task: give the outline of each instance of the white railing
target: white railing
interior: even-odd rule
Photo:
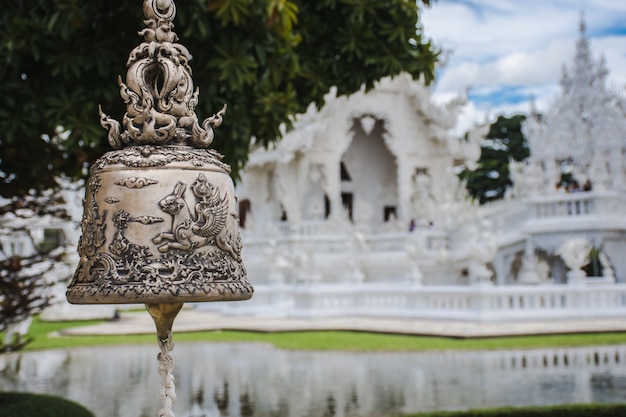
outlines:
[[[577,218],[591,216],[604,216],[608,215],[619,216],[625,214],[624,205],[626,201],[622,195],[608,192],[603,193],[597,192],[577,192],[568,194],[556,194],[532,198],[528,200],[531,216],[536,219],[549,219],[561,217],[572,218]]]
[[[526,286],[470,286],[466,287],[450,286],[425,286],[373,284],[357,284],[353,285],[330,285],[296,286],[282,295],[293,298],[293,309],[284,315],[319,317],[330,316],[367,316],[492,321],[532,319],[626,317],[626,284],[611,284],[587,286],[560,285]],[[266,289],[257,287],[255,291],[262,292]]]
[[[531,212],[534,217],[539,219],[561,217],[576,217],[592,215],[598,213],[594,205],[595,201],[594,194],[583,192],[563,195],[558,195],[550,196],[541,200],[535,200],[531,202],[532,208]]]
[[[449,234],[444,231],[417,230],[411,233],[405,231],[389,233],[357,236],[352,234],[313,234],[306,236],[296,234],[279,236],[273,239],[255,238],[246,238],[244,248],[251,253],[264,252],[270,240],[275,247],[285,252],[294,253],[301,252],[305,253],[314,251],[316,253],[347,253],[351,250],[359,252],[365,250],[372,253],[395,251],[405,252],[408,243],[419,245],[420,251],[436,253],[450,248]]]

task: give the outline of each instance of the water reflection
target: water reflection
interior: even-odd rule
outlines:
[[[174,406],[175,415],[182,417],[303,417],[384,416],[432,410],[477,408],[510,405],[604,402],[621,402],[626,396],[626,346],[482,352],[368,353],[283,351],[264,344],[208,343],[178,343],[174,351],[176,384],[178,399]],[[99,417],[154,417],[161,406],[156,358],[157,346],[143,345],[58,350],[0,356],[0,389],[46,393],[65,397],[85,405]]]

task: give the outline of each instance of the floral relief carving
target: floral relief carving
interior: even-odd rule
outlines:
[[[175,146],[165,146],[159,147],[146,145],[126,148],[122,150],[112,151],[108,152],[100,158],[93,164],[92,169],[94,171],[100,170],[108,166],[121,165],[131,168],[150,168],[163,167],[177,163],[187,163],[192,166],[197,167],[210,167],[215,170],[226,173],[230,173],[230,166],[220,161],[224,157],[213,149],[205,149],[183,148]]]

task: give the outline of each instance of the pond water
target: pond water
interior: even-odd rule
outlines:
[[[626,398],[626,345],[563,349],[423,352],[418,353],[322,352],[288,351],[257,343],[177,343],[174,352],[177,400],[173,408],[177,417],[300,417],[387,416],[424,411],[509,406],[601,402],[623,402]],[[159,394],[160,379],[156,358],[158,346],[145,345],[81,348],[0,355],[0,390],[39,392],[61,396],[83,404],[99,417],[155,417],[162,403]]]

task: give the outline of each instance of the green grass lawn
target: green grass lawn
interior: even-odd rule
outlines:
[[[549,347],[566,347],[626,344],[626,332],[552,335],[483,338],[477,339],[463,339],[443,337],[402,335],[344,331],[307,331],[267,333],[243,331],[203,331],[199,332],[174,333],[174,342],[259,342],[271,344],[279,348],[298,350],[386,351],[413,351],[459,349],[467,350],[522,349]],[[35,317],[30,329],[30,334],[35,339],[25,350],[35,350],[84,346],[123,344],[156,343],[156,335],[90,336],[55,336],[54,334],[66,328],[94,324],[99,321],[77,322],[43,322]]]

